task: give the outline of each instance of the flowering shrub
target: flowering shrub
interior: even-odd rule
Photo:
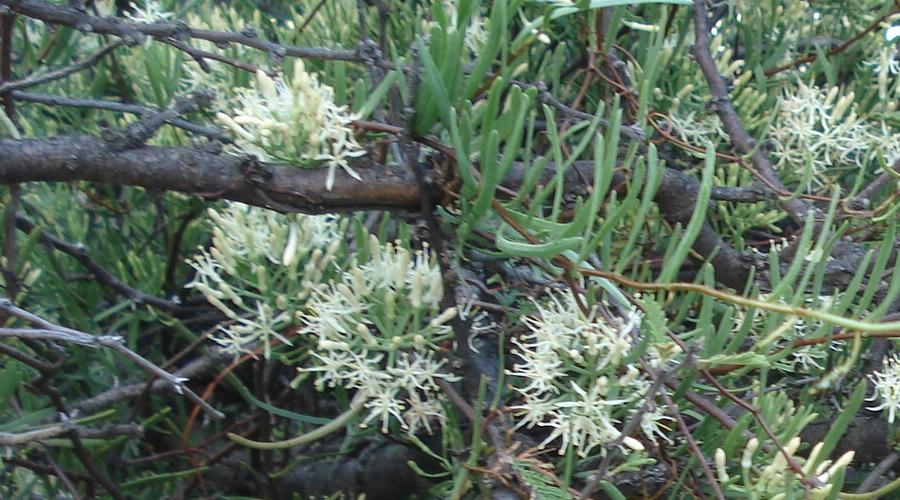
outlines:
[[[619,0],[369,0],[156,0],[75,2],[30,0],[2,2],[0,60],[5,60],[0,115],[0,205],[0,318],[0,498],[97,496],[149,498],[264,495],[273,498],[629,498],[859,498],[897,495],[900,483],[883,470],[896,455],[894,429],[900,407],[900,359],[892,339],[898,338],[900,171],[900,7],[894,2]]]

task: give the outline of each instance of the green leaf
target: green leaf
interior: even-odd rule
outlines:
[[[506,33],[508,21],[507,6],[507,0],[496,0],[492,4],[489,20],[488,35],[474,68],[466,82],[462,99],[471,99],[484,82],[484,78],[497,56],[502,46],[501,41],[506,39]]]
[[[693,0],[593,0],[586,2],[587,6],[571,6],[571,2],[556,0],[544,0],[537,2],[556,6],[550,14],[550,19],[556,19],[574,13],[589,10],[620,6],[624,5],[629,6],[644,4],[657,4],[655,3],[668,4],[693,5]]]
[[[10,361],[0,373],[0,408],[7,408],[7,402],[10,396],[14,394],[20,382],[24,381],[26,374],[26,370],[23,370],[21,363],[14,361]]]
[[[564,490],[555,484],[550,477],[534,470],[528,462],[517,461],[512,464],[518,472],[523,481],[532,489],[533,498],[538,498],[544,500],[571,500],[574,498],[568,491]]]
[[[205,466],[176,472],[157,474],[153,474],[126,482],[121,484],[121,487],[125,489],[134,488],[140,486],[146,486],[152,484],[171,481],[177,479],[191,476],[203,473],[210,469],[209,467]]]
[[[488,136],[480,158],[481,165],[482,183],[479,187],[479,193],[471,212],[472,220],[476,221],[486,214],[494,197],[495,188],[499,182],[498,175],[498,156],[499,144],[501,139],[498,131],[492,130]]]
[[[450,124],[450,111],[451,107],[447,89],[445,88],[443,80],[439,71],[428,49],[425,45],[423,40],[420,36],[416,42],[418,46],[419,52],[425,78],[425,83],[433,93],[436,100],[436,105],[442,121],[446,124]],[[430,123],[423,125],[423,128],[430,127]],[[426,130],[419,129],[420,134],[426,132]]]
[[[393,70],[386,75],[379,84],[372,92],[364,104],[359,108],[358,113],[361,119],[367,119],[381,102],[394,84],[400,80],[400,74],[398,70]]]
[[[259,400],[252,395],[248,389],[235,378],[229,377],[234,382],[238,382],[234,386],[245,400],[275,415],[295,421],[317,425],[324,425],[330,423],[332,419],[318,417],[301,414],[273,406]]]
[[[510,255],[524,257],[550,258],[568,250],[572,250],[580,245],[583,241],[583,237],[575,237],[563,238],[552,242],[533,244],[529,243],[517,242],[505,237],[504,233],[511,228],[506,224],[501,224],[500,228],[497,233],[496,240],[497,247],[502,251]]]
[[[723,366],[734,365],[749,366],[757,368],[769,367],[769,362],[766,356],[758,353],[748,351],[738,354],[717,354],[707,358],[698,360],[698,365],[703,369],[708,369],[715,366]]]
[[[672,256],[666,263],[657,281],[661,283],[670,282],[676,275],[706,221],[706,213],[711,192],[716,157],[714,148],[711,145],[707,147],[705,165],[703,171],[694,211],[681,239]]]

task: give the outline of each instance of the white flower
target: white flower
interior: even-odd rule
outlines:
[[[465,28],[464,39],[464,45],[470,52],[476,55],[479,53],[487,40],[488,32],[487,32],[485,19],[476,11],[471,15]],[[449,0],[443,0],[442,4],[442,9],[448,21],[448,34],[452,34],[457,32],[459,23],[459,19],[455,1]],[[423,32],[427,34],[434,28],[440,25],[435,21],[422,23]]]
[[[562,439],[558,454],[564,454],[571,443],[578,455],[584,457],[596,446],[611,443],[619,437],[622,433],[613,425],[618,422],[611,417],[611,408],[626,401],[605,399],[606,386],[605,379],[600,378],[587,391],[574,382],[570,382],[575,398],[568,401],[560,401],[554,404],[556,409],[550,421],[538,425],[554,428],[551,434],[541,443],[541,447],[558,438]]]
[[[368,262],[354,265],[365,279],[365,285],[373,289],[384,290],[390,289],[396,293],[406,293],[409,300],[415,307],[438,308],[443,297],[443,283],[436,257],[426,248],[412,253],[398,244],[381,245],[373,235],[369,243],[370,258]]]
[[[548,417],[552,417],[557,413],[554,401],[547,396],[535,396],[534,393],[524,393],[524,404],[512,408],[520,411],[517,420],[516,428],[525,427],[531,428],[537,425],[541,425]]]
[[[675,132],[681,140],[688,143],[697,144],[705,146],[710,145],[714,145],[728,137],[721,122],[715,114],[708,113],[701,116],[697,116],[697,112],[692,111],[682,112],[678,108],[669,113],[668,121],[670,122]]]
[[[664,420],[674,421],[674,419],[665,415],[661,407],[655,407],[650,411],[644,412],[641,416],[640,426],[644,436],[657,445],[656,436],[660,436],[666,441],[671,444],[673,441],[669,436],[671,433],[670,429],[661,423]],[[659,390],[665,390],[663,387]]]
[[[544,304],[535,303],[538,311],[538,317],[526,316],[521,319],[529,329],[529,333],[512,342],[519,347],[519,353],[525,362],[522,366],[555,365],[552,359],[553,353],[567,353],[568,357],[573,357],[571,353],[576,352],[589,356],[591,360],[591,369],[599,371],[611,364],[617,363],[631,348],[629,336],[631,330],[640,321],[639,317],[625,325],[609,325],[605,321],[595,318],[596,312],[592,311],[589,316],[585,317],[571,293],[558,294],[551,291],[548,295],[550,300]],[[517,374],[526,376],[517,366]]]
[[[284,253],[290,243],[290,234],[292,230],[297,232],[297,243],[291,251],[290,261],[304,257],[316,248],[325,248],[333,241],[339,238],[340,229],[337,217],[332,215],[310,216],[300,214],[288,216],[260,208],[232,202],[220,210],[210,209],[208,213],[213,223],[213,246],[223,255],[229,257],[239,257],[243,260],[262,263],[261,258],[272,264],[280,265],[289,257]]]
[[[894,161],[897,154],[896,145],[900,137],[882,122],[868,122],[860,118],[856,113],[855,94],[851,92],[838,98],[839,91],[834,88],[829,90],[806,84],[800,81],[795,89],[786,89],[785,93],[779,100],[779,111],[771,131],[774,156],[779,168],[790,166],[792,170],[803,165],[810,165],[814,175],[811,181],[825,186],[832,182],[825,176],[831,175],[833,164],[845,164],[861,165],[882,155],[889,162]]]
[[[514,389],[524,399],[523,403],[512,408],[518,411],[517,427],[549,426],[552,430],[541,445],[560,439],[559,452],[564,454],[570,445],[580,456],[587,456],[593,448],[612,443],[622,435],[618,427],[618,416],[629,408],[624,405],[644,399],[652,385],[636,367],[620,365],[632,348],[632,332],[642,321],[640,314],[630,315],[626,322],[619,319],[608,321],[600,318],[596,308],[585,315],[571,293],[550,290],[547,301],[535,302],[538,314],[521,318],[529,331],[512,340],[517,360],[507,374],[523,381]],[[641,426],[648,438],[655,443],[655,435],[664,435],[657,422],[665,418],[661,413],[648,412],[649,417]],[[630,439],[623,448],[626,452],[639,451],[640,443]]]
[[[465,36],[465,45],[473,54],[478,54],[487,40],[488,34],[485,28],[485,19],[476,13],[470,20],[469,24],[466,29]]]
[[[360,425],[365,428],[372,420],[379,419],[381,423],[381,432],[387,433],[389,429],[389,424],[392,417],[402,423],[401,425],[407,425],[402,415],[405,408],[403,401],[399,398],[397,393],[399,388],[393,384],[383,384],[368,388],[365,392],[369,398],[364,406],[370,409],[369,414],[365,417]]]
[[[237,318],[233,324],[220,327],[220,333],[213,336],[212,340],[222,346],[224,352],[237,356],[242,353],[253,353],[252,346],[260,340],[263,344],[265,357],[269,359],[272,337],[286,344],[291,344],[288,339],[281,335],[280,330],[289,323],[289,316],[284,311],[276,314],[268,304],[258,303],[256,316],[251,318]]]
[[[566,374],[563,368],[563,360],[555,351],[547,346],[538,345],[523,345],[515,338],[512,343],[529,354],[521,356],[522,361],[514,365],[513,369],[507,370],[507,374],[516,377],[520,377],[526,380],[528,384],[517,390],[524,394],[558,393],[559,389],[553,384],[563,378]],[[528,347],[536,347],[528,352]]]
[[[431,422],[436,421],[443,423],[446,419],[440,403],[436,398],[422,398],[416,390],[407,397],[408,408],[404,413],[404,422],[409,434],[415,434],[419,428],[424,427],[430,435],[432,432]]]
[[[898,52],[896,46],[891,46],[887,47],[882,47],[877,60],[864,63],[874,67],[874,73],[877,75],[885,74],[888,76],[900,74],[900,60],[898,60]]]
[[[867,409],[874,411],[887,409],[888,413],[888,422],[893,423],[895,419],[895,414],[900,408],[900,354],[893,354],[892,356],[884,358],[882,370],[874,372],[869,378],[875,386],[875,392],[869,400],[881,397],[881,404]]]
[[[301,373],[316,372],[316,388],[340,386],[361,391],[366,399],[365,407],[369,410],[363,420],[362,426],[378,420],[382,432],[388,432],[391,421],[395,421],[410,434],[424,428],[431,432],[431,420],[442,418],[438,380],[455,381],[459,378],[442,370],[446,361],[438,358],[434,350],[439,342],[453,335],[447,322],[457,313],[454,307],[441,312],[440,303],[443,286],[436,258],[427,248],[413,252],[397,244],[383,244],[373,235],[368,242],[368,259],[354,258],[340,275],[328,284],[315,287],[311,292],[305,310],[299,311],[298,317],[303,326],[301,334],[316,335],[319,346],[329,347],[311,352],[313,362],[298,369]]]
[[[413,252],[396,244],[383,244],[374,236],[369,242],[368,259],[350,258],[344,271],[337,268],[345,224],[332,216],[283,215],[235,203],[209,213],[213,226],[212,246],[189,261],[197,273],[190,284],[232,320],[212,337],[228,354],[255,353],[260,344],[267,358],[275,341],[290,343],[281,333],[295,321],[302,325],[297,337],[309,347],[305,365],[298,368],[298,382],[304,374],[315,374],[316,389],[340,387],[360,391],[368,410],[362,426],[377,420],[385,433],[393,420],[411,434],[424,427],[430,433],[433,420],[441,418],[441,393],[437,381],[455,382],[459,378],[443,371],[446,362],[435,353],[439,343],[453,336],[448,322],[458,313],[455,308],[440,310],[443,285],[436,258],[427,248]],[[261,92],[277,99],[277,91],[265,86]]]
[[[411,393],[417,390],[439,391],[435,378],[456,379],[440,372],[445,360],[434,361],[432,353],[421,354],[417,353],[412,354],[401,352],[393,367],[388,367],[386,371],[392,377],[396,384]]]
[[[257,72],[255,88],[241,89],[239,99],[241,108],[232,114],[218,113],[217,118],[237,136],[235,143],[242,153],[256,156],[263,161],[292,163],[304,167],[313,167],[315,162],[324,161],[329,169],[325,189],[332,190],[336,169],[340,168],[359,181],[359,175],[350,166],[348,160],[366,153],[354,136],[351,124],[358,117],[349,113],[346,106],[337,106],[334,100],[332,88],[319,82],[315,75],[306,72],[302,60],[297,60],[294,65],[293,76],[289,82],[282,78],[274,80],[261,70]]]
[[[390,377],[380,369],[379,363],[383,357],[379,355],[371,356],[365,351],[358,353],[346,350],[334,351],[323,351],[311,350],[310,353],[317,362],[309,366],[298,367],[298,372],[305,373],[310,372],[318,374],[315,384],[318,390],[323,390],[326,386],[331,388],[339,386],[350,388],[371,388],[381,384]]]

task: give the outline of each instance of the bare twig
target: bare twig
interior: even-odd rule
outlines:
[[[110,131],[104,134],[110,150],[114,152],[119,152],[140,147],[155,135],[161,126],[166,123],[170,123],[180,115],[197,109],[209,103],[211,95],[205,92],[197,92],[188,97],[181,97],[176,99],[174,105],[170,108],[147,114],[141,119],[131,123],[123,130]]]
[[[167,382],[176,393],[185,395],[188,399],[200,406],[211,416],[215,418],[223,418],[224,414],[213,408],[190,389],[183,384],[188,379],[173,375],[157,366],[137,353],[129,349],[124,343],[122,337],[113,335],[102,335],[96,336],[70,328],[57,325],[32,314],[12,304],[9,300],[0,299],[0,310],[34,325],[39,328],[0,328],[0,337],[13,337],[36,340],[51,340],[91,347],[104,347],[115,351],[126,357],[143,369]]]
[[[894,178],[888,172],[883,172],[857,194],[856,198],[863,200],[865,204],[870,204],[877,199],[879,195],[885,187],[887,187]],[[897,160],[892,167],[894,171],[900,171],[900,160]]]
[[[165,390],[170,386],[167,382],[158,379],[150,383],[142,382],[116,387],[91,397],[74,403],[70,405],[72,410],[82,413],[93,413],[124,400],[140,396],[146,389],[146,393],[157,393]],[[210,352],[192,361],[179,370],[173,371],[172,375],[178,378],[192,378],[210,371],[229,358],[227,355],[217,352]]]
[[[80,426],[69,421],[37,429],[15,433],[5,432],[0,432],[0,446],[21,446],[62,436],[71,432],[77,433],[81,437],[95,439],[106,439],[122,435],[138,436],[142,434],[142,428],[136,424],[109,425],[102,428],[92,428]]]
[[[799,476],[804,482],[810,486],[817,488],[823,485],[815,475],[807,475],[799,464],[784,447],[767,422],[763,417],[759,409],[735,395],[721,384],[712,374],[705,370],[701,370],[701,373],[707,381],[715,386],[719,393],[739,406],[752,414],[757,422],[772,441],[776,448],[781,453],[792,472]]]
[[[211,71],[206,61],[207,59],[217,61],[254,74],[261,69],[255,65],[241,61],[237,59],[220,54],[196,48],[187,43],[174,39],[163,39],[162,41],[190,55],[200,66],[203,71],[207,72]]]
[[[174,311],[180,308],[177,303],[156,297],[129,286],[90,258],[85,245],[67,242],[51,234],[41,230],[38,238],[42,244],[60,251],[71,256],[91,273],[91,278],[97,282],[113,289],[138,303],[144,303],[165,311]],[[26,233],[31,233],[36,227],[30,220],[21,215],[16,215],[15,222],[18,229]]]
[[[855,34],[844,42],[832,48],[826,52],[826,56],[831,56],[845,52],[848,48],[868,34],[879,28],[879,26],[894,14],[898,12],[898,4],[895,2],[894,8],[890,10],[883,15],[876,19],[861,31]],[[803,56],[783,65],[768,69],[763,73],[767,76],[771,76],[786,70],[797,67],[803,64],[814,62],[818,57],[818,53],[812,53],[808,55]]]
[[[102,58],[112,51],[126,43],[122,40],[118,40],[105,46],[93,54],[82,60],[67,66],[41,74],[29,76],[18,80],[0,83],[0,94],[16,90],[20,90],[64,78],[70,75],[90,68],[97,64]]]
[[[44,375],[51,375],[55,367],[41,360],[19,350],[5,343],[0,343],[0,353],[8,356],[37,370]]]
[[[900,460],[900,452],[893,451],[879,462],[866,477],[856,490],[856,493],[864,493],[870,490],[878,484],[884,474],[891,470],[896,463]]]
[[[19,287],[19,279],[16,273],[18,258],[18,251],[15,230],[15,220],[21,196],[21,189],[18,183],[9,184],[9,202],[7,206],[3,223],[4,237],[3,252],[5,259],[5,265],[0,266],[0,270],[3,274],[7,296],[13,299],[18,295]]]
[[[94,463],[89,453],[83,443],[80,436],[77,432],[70,432],[66,434],[72,445],[72,450],[87,472],[96,483],[101,485],[115,500],[125,500],[126,498],[117,485],[105,474],[100,471]],[[62,398],[58,390],[49,381],[46,377],[42,377],[37,380],[35,385],[45,394],[49,397],[57,411],[65,415],[69,415],[68,411]]]
[[[68,491],[72,494],[73,499],[78,500],[82,498],[69,476],[54,459],[51,454],[50,454],[46,445],[41,445],[42,450],[53,472],[65,486]]]
[[[524,90],[534,87],[538,92],[538,99],[542,102],[551,106],[561,112],[567,117],[581,121],[590,121],[595,119],[594,115],[574,109],[559,100],[551,94],[546,84],[542,82],[538,82],[534,85],[520,81],[510,80],[512,84],[518,86]],[[621,128],[621,134],[628,139],[644,142],[647,138],[642,129],[637,125],[626,125]],[[600,117],[598,122],[600,127],[604,128],[608,127],[608,121]]]
[[[711,200],[724,201],[740,203],[751,203],[765,201],[775,198],[774,194],[762,186],[756,185],[752,185],[747,187],[712,186],[710,196]]]
[[[692,362],[691,353],[689,352],[683,361],[660,374],[645,364],[643,367],[645,371],[652,372],[651,378],[653,383],[643,396],[643,401],[640,407],[630,417],[621,431],[620,436],[607,446],[608,450],[598,467],[596,471],[581,491],[579,496],[580,500],[585,500],[591,497],[599,487],[600,481],[607,479],[608,470],[615,455],[614,450],[621,446],[625,438],[631,435],[640,426],[643,416],[652,409],[657,392],[663,391],[664,380],[681,367]]]
[[[691,432],[681,415],[679,407],[671,398],[666,391],[659,391],[662,397],[667,406],[668,411],[674,418],[692,453],[695,457],[715,495],[717,499],[724,500],[724,495],[709,464],[705,458]]]
[[[5,12],[0,15],[0,82],[7,82],[11,80],[12,76],[12,39],[16,16],[10,12]],[[9,120],[16,121],[14,101],[7,91],[0,94],[3,101],[4,110]]]
[[[41,0],[0,0],[0,4],[8,6],[14,12],[48,23],[69,26],[83,32],[114,35],[123,39],[128,43],[138,43],[146,36],[162,40],[171,39],[184,41],[192,38],[205,40],[218,44],[240,44],[279,57],[288,56],[309,59],[351,61],[361,61],[360,55],[354,50],[336,50],[321,48],[309,48],[277,43],[258,38],[255,32],[236,33],[193,28],[182,23],[169,23],[159,22],[150,24],[135,22],[129,22],[116,18],[101,18],[69,5],[57,5]]]
[[[89,482],[93,479],[86,473],[60,469],[54,462],[50,465],[35,462],[19,456],[14,456],[10,457],[4,457],[4,462],[9,465],[26,468],[40,474],[48,474],[57,475],[57,477],[65,476],[72,479],[82,482]],[[51,461],[49,455],[46,455],[49,463]],[[70,491],[75,489],[71,487]],[[80,498],[78,495],[74,498]]]
[[[144,116],[158,115],[162,110],[155,108],[100,99],[85,99],[17,91],[12,91],[12,96],[19,100],[52,106],[67,106],[100,109]],[[223,142],[231,142],[231,140],[218,129],[195,124],[179,118],[166,116],[166,122],[173,126]]]
[[[251,159],[183,147],[144,147],[117,153],[105,152],[106,142],[96,138],[74,136],[31,140],[0,140],[0,184],[39,181],[64,182],[83,180],[121,185],[142,186],[150,189],[177,191],[217,199],[228,199],[264,207],[272,207],[276,202],[281,210],[312,213],[348,211],[364,209],[416,210],[420,203],[418,187],[412,175],[388,166],[377,164],[366,158],[351,159],[350,164],[363,178],[361,182],[339,171],[330,191],[324,189],[328,170],[263,164]]]
[[[319,0],[317,4],[306,14],[303,22],[298,29],[298,33],[302,33],[315,17],[318,13],[321,8],[325,3],[325,0]]]
[[[18,252],[15,236],[14,221],[21,195],[19,184],[11,184],[9,188],[9,201],[4,222],[4,243],[3,252],[6,259],[5,265],[0,268],[4,277],[6,293],[12,300],[18,295],[19,287],[19,281],[16,272],[18,260],[17,256]],[[16,15],[7,12],[0,14],[0,82],[5,82],[11,79],[12,41],[12,36]],[[15,129],[15,106],[13,96],[8,92],[1,92],[2,99],[8,127],[14,129],[9,131],[11,135],[18,138],[18,133]]]

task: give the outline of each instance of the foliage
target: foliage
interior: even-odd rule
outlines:
[[[178,98],[203,89],[214,96],[209,106],[179,114],[182,119],[220,129],[209,143],[169,121],[147,143],[154,147],[210,149],[243,158],[244,165],[283,164],[302,175],[328,169],[323,192],[343,184],[377,191],[374,163],[423,192],[424,208],[346,212],[339,205],[207,201],[180,193],[85,182],[24,184],[4,194],[4,224],[23,214],[37,229],[4,232],[1,282],[12,303],[54,323],[86,332],[120,334],[129,348],[169,371],[209,357],[215,369],[192,376],[189,384],[227,418],[203,421],[190,400],[149,389],[96,407],[84,402],[118,386],[147,383],[134,361],[106,350],[41,343],[2,333],[0,342],[29,359],[0,350],[0,439],[66,422],[76,426],[136,423],[145,435],[43,440],[8,446],[0,464],[0,497],[71,495],[70,489],[117,496],[114,489],[86,490],[97,469],[130,498],[205,495],[334,495],[322,470],[316,485],[291,482],[319,463],[347,464],[370,442],[399,443],[409,454],[402,467],[428,485],[415,493],[433,498],[480,498],[499,488],[535,498],[624,497],[660,492],[671,498],[718,495],[729,498],[849,498],[869,466],[840,444],[863,421],[886,430],[880,460],[894,449],[893,425],[900,399],[900,357],[890,352],[900,329],[900,261],[897,257],[900,204],[900,54],[892,34],[900,20],[897,6],[880,2],[719,2],[712,10],[709,51],[728,92],[719,97],[691,53],[696,28],[689,2],[493,0],[235,2],[148,0],[122,13],[113,1],[89,2],[82,11],[149,24],[182,20],[194,29],[242,34],[250,43],[217,43],[190,35],[134,39],[85,69],[26,91],[171,109]],[[21,93],[10,94],[2,129],[8,140],[74,135],[104,136],[148,119],[92,106],[40,106]],[[115,37],[17,15],[12,25],[13,76],[21,78],[89,58]],[[83,245],[84,254],[140,293],[170,301],[173,308],[156,307],[99,281],[74,254],[48,245],[42,234]],[[741,153],[721,111],[731,103],[755,150]],[[742,288],[721,281],[730,250],[750,276]],[[814,208],[799,221],[785,206],[795,200]],[[0,311],[0,331],[28,326]],[[229,473],[217,453],[251,465]],[[285,47],[323,49],[303,59],[290,56]],[[663,478],[629,486],[629,479],[657,470]],[[300,435],[283,454],[264,447]],[[771,177],[751,157],[760,152],[771,160]],[[42,373],[29,358],[53,363],[55,374]],[[280,47],[267,52],[249,46],[261,39]],[[247,174],[256,189],[272,180]],[[690,183],[673,188],[676,173]],[[379,471],[377,458],[361,467]]]

